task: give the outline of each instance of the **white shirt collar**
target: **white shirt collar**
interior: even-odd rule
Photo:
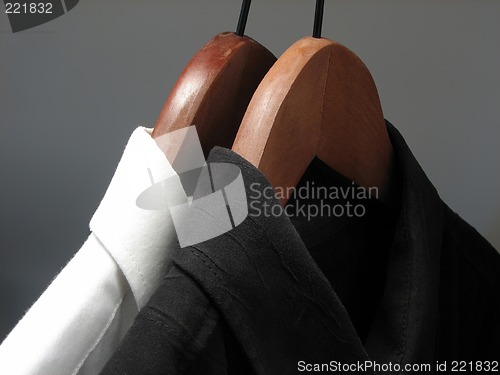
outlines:
[[[90,222],[90,228],[115,260],[123,272],[130,286],[139,309],[143,307],[157,287],[169,267],[168,252],[177,238],[168,207],[160,210],[146,210],[138,207],[136,201],[139,195],[153,184],[151,178],[156,182],[169,178],[169,190],[162,190],[164,201],[183,201],[187,199],[178,176],[165,156],[150,135],[151,130],[140,126],[132,134],[110,184],[98,208]]]

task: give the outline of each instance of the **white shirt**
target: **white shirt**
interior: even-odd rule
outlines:
[[[136,203],[138,196],[153,184],[151,180],[159,181],[169,178],[169,189],[162,190],[164,201],[186,201],[179,178],[164,155],[150,135],[151,129],[140,127],[133,132],[106,193],[90,223],[91,234],[81,248],[30,309],[0,346],[0,374],[17,375],[78,375],[98,374],[116,349],[141,308],[145,305],[169,267],[168,250],[177,239],[168,207],[163,210],[147,210],[139,208]]]

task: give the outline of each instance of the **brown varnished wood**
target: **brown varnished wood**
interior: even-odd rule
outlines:
[[[362,61],[351,51],[341,44],[330,40],[305,37],[294,44],[280,57],[261,82],[250,103],[242,121],[232,149],[257,167],[264,173],[274,187],[286,192],[296,185],[315,155],[336,171],[365,187],[378,187],[381,200],[387,195],[392,172],[392,148],[388,135],[377,90],[371,75]],[[285,195],[281,200],[285,204],[289,197]]]
[[[259,83],[276,60],[275,56],[263,46],[247,36],[238,36],[234,33],[226,32],[217,35],[198,51],[186,66],[165,103],[152,133],[153,138],[157,138],[169,132],[190,126],[195,124],[205,156],[216,145],[230,148],[232,144],[248,104]],[[167,145],[159,144],[171,162],[175,160],[181,142]]]

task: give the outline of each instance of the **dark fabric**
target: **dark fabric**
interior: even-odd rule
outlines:
[[[388,128],[398,164],[400,185],[396,206],[388,207],[375,200],[339,198],[325,203],[330,206],[352,204],[365,206],[366,214],[361,217],[333,216],[306,217],[262,214],[262,206],[279,206],[277,199],[263,193],[271,188],[264,176],[244,159],[226,149],[214,148],[209,157],[209,163],[224,162],[236,164],[242,171],[248,198],[249,215],[242,224],[226,234],[194,246],[173,251],[173,266],[160,287],[140,314],[120,347],[102,373],[115,374],[290,374],[299,372],[299,364],[363,363],[369,360],[387,364],[432,364],[446,360],[498,360],[500,352],[500,255],[475,231],[444,204],[414,158],[400,134],[388,123]],[[329,187],[352,187],[351,183],[315,159],[298,186],[310,184]],[[291,213],[295,207],[317,205],[318,199],[297,197],[288,204]],[[373,373],[370,368],[358,368],[352,372]]]
[[[288,204],[290,213],[294,214],[301,207],[320,207],[323,203],[333,208],[340,207],[339,213],[345,213],[340,216],[328,216],[329,211],[325,210],[322,215],[307,218],[302,215],[289,216],[294,226],[312,257],[330,283],[338,297],[342,302],[361,340],[365,340],[380,302],[385,284],[387,259],[394,234],[397,212],[393,207],[386,206],[375,199],[361,199],[348,193],[357,191],[357,187],[316,158],[309,167],[299,184],[298,189],[309,186],[342,188],[343,193],[351,196],[347,197],[337,196],[327,200],[323,195],[294,198]],[[364,208],[364,216],[358,217],[344,209],[349,204],[351,208],[360,206]],[[314,193],[317,189],[311,189]]]

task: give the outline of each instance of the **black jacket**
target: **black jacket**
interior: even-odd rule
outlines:
[[[378,201],[350,195],[327,200],[311,196],[293,198],[286,213],[266,215],[263,208],[279,206],[279,202],[268,194],[271,185],[258,170],[233,152],[218,147],[211,151],[208,162],[235,163],[242,171],[248,198],[249,215],[243,223],[224,235],[185,249],[176,249],[173,253],[173,265],[160,287],[139,315],[120,347],[104,370],[103,374],[289,374],[316,369],[357,373],[398,372],[406,365],[430,365],[431,373],[436,370],[436,360],[451,369],[455,361],[498,361],[500,352],[500,256],[485,239],[443,203],[398,132],[387,124],[399,169],[399,190],[396,207],[386,206]],[[352,184],[316,159],[311,165],[299,185],[341,189],[354,188]],[[334,207],[364,207],[363,216],[333,215],[302,217],[300,207],[318,206],[322,201],[334,211]]]

